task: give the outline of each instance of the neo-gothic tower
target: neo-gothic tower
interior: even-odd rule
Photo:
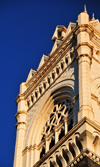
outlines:
[[[93,14],[92,20],[89,19],[89,16],[86,9],[78,15],[78,19],[76,23],[70,23],[67,29],[65,26],[57,26],[53,35],[52,40],[54,41],[54,45],[51,52],[47,57],[47,55],[43,55],[38,68],[37,71],[31,69],[29,74],[27,80],[20,85],[20,94],[17,96],[16,101],[18,105],[18,111],[16,115],[17,123],[16,125],[17,129],[17,133],[15,150],[14,167],[76,167],[86,167],[90,166],[96,167],[100,166],[100,23],[98,19],[95,19]]]

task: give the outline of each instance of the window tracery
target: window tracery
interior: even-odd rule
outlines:
[[[65,98],[67,99],[62,98],[64,99],[61,99],[56,102],[55,103],[54,107],[52,111],[49,116],[48,120],[46,121],[45,125],[42,130],[42,137],[41,142],[44,142],[44,146],[46,143],[46,137],[49,142],[49,151],[55,144],[55,128],[59,129],[58,130],[58,140],[60,140],[65,134],[65,124],[67,127],[68,131],[69,130],[73,127],[73,123],[71,122],[73,122],[72,115],[71,116],[73,109],[73,104],[71,100],[72,99]],[[64,123],[64,121],[67,121],[67,124],[68,124],[69,121],[69,125],[67,125]]]
[[[55,126],[59,125],[59,124],[63,119],[63,118],[68,116],[68,114],[72,108],[72,104],[71,100],[66,99],[68,100],[62,99],[64,100],[60,100],[57,104],[55,104],[53,111],[50,115],[50,116],[47,121],[43,129],[42,134],[43,135],[49,134],[53,129]]]

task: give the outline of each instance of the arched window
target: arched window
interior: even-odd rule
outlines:
[[[49,144],[49,149],[51,149],[55,144],[55,136],[56,137],[56,143],[57,142],[62,139],[66,132],[66,129],[71,130],[73,126],[73,105],[70,90],[72,89],[66,89],[65,87],[56,91],[51,94],[54,99],[54,108],[53,106],[52,110],[48,116],[44,126],[43,126],[41,134],[41,142],[43,142],[46,148],[46,142],[47,142],[46,138],[48,138]],[[64,155],[68,162],[68,158],[64,152]],[[57,138],[56,136],[58,135],[55,135],[56,132],[60,135]],[[71,147],[70,145],[71,152],[72,151],[73,151]],[[55,132],[55,128],[57,128],[57,129]],[[67,124],[65,123],[66,121],[67,123]],[[68,127],[65,127],[66,126]]]
[[[72,129],[73,125],[73,119],[71,119],[69,124],[68,127],[68,131],[70,131]]]
[[[52,139],[49,146],[49,151],[55,144],[55,139],[53,137]]]
[[[53,81],[55,78],[55,76],[53,72],[52,75]]]
[[[41,95],[42,91],[42,90],[39,86],[39,91]]]
[[[35,96],[37,99],[38,95],[37,92],[35,92]]]
[[[68,64],[68,58],[65,59],[66,64]]]
[[[34,101],[34,97],[32,95],[31,98],[32,104]]]
[[[75,159],[76,155],[76,154],[70,142],[69,144],[69,149]]]
[[[44,89],[46,89],[46,84],[44,82],[43,85]]]
[[[61,64],[61,68],[63,71],[64,67],[63,63],[61,63]]]
[[[61,132],[59,136],[59,141],[65,134],[64,129],[61,129]]]
[[[50,78],[48,78],[48,84],[50,84]]]
[[[44,156],[45,152],[45,148],[43,146],[41,153],[40,154],[40,158],[42,158]]]
[[[59,69],[57,67],[56,71],[59,76]]]

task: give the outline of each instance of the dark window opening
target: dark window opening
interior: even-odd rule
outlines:
[[[73,60],[73,53],[70,53],[71,60]]]
[[[43,87],[44,85],[44,89],[46,89],[46,84],[44,82]]]
[[[64,67],[63,64],[64,63],[61,63],[61,67],[62,71]]]
[[[44,140],[45,135],[43,135],[41,141]]]
[[[68,126],[68,131],[70,131],[73,127],[73,120],[71,118],[70,124]]]
[[[61,33],[62,32],[58,31],[58,38],[61,37]]]
[[[76,143],[81,153],[82,150],[83,152],[83,147],[81,143],[78,138],[77,136],[76,139]]]
[[[48,82],[50,85],[50,78],[48,78]]]
[[[50,127],[47,127],[46,133],[49,131]]]
[[[63,148],[62,152],[63,156],[67,163],[68,165],[69,161],[69,158]]]
[[[57,67],[56,71],[59,76],[59,69]]]
[[[54,167],[54,166],[50,160],[50,167]]]
[[[67,113],[68,109],[68,107],[67,107],[64,113],[65,115]]]
[[[49,150],[50,149],[55,145],[55,139],[52,138],[51,142],[49,146]]]
[[[55,76],[53,72],[52,75],[53,81],[55,78]]]
[[[53,111],[54,112],[56,112],[56,106]]]
[[[35,92],[35,96],[37,99],[38,95],[37,92]]]
[[[34,101],[34,99],[32,95],[31,98],[32,104]]]
[[[71,144],[69,142],[69,149],[73,156],[73,157],[77,157],[76,156],[75,152]]]
[[[59,158],[57,157],[59,156],[56,156],[56,160],[58,165],[60,166],[58,167],[62,167],[62,164]]]
[[[50,131],[51,132],[53,130],[54,126],[53,125]]]
[[[61,113],[58,113],[58,119],[61,115]]]
[[[72,112],[72,108],[70,108],[68,114]]]
[[[42,93],[42,89],[40,87],[39,89],[40,95]]]
[[[43,147],[41,152],[40,155],[40,159],[44,156],[45,152],[45,148]]]
[[[65,61],[67,65],[68,63],[68,59],[66,57]]]
[[[59,136],[59,141],[65,134],[63,129],[62,128],[60,135]]]

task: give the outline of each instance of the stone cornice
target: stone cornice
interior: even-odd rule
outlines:
[[[77,51],[79,47],[83,46],[87,46],[91,49],[92,53],[93,56],[93,46],[91,45],[87,42],[81,42],[83,43],[79,43],[75,48]],[[77,60],[78,58],[79,60],[80,56],[85,56],[83,55],[79,55],[78,57],[77,55]],[[85,55],[88,56],[91,60],[91,56],[87,54]]]
[[[82,158],[83,159],[86,157],[90,158],[92,160],[98,164],[100,165],[100,156],[99,156],[90,150],[90,149],[87,148],[81,152],[78,156],[74,158],[75,159],[71,161],[67,166],[69,167],[73,167],[77,165],[81,160],[82,162]],[[41,165],[41,161],[40,164],[38,164],[36,162],[35,166],[34,164],[33,167],[39,167],[39,165]],[[44,157],[43,156],[43,158],[44,158]]]
[[[26,123],[24,122],[18,122],[16,125],[16,127],[19,125],[23,124],[26,125]]]
[[[22,100],[24,100],[24,95],[23,94],[19,94],[16,98],[15,101],[16,99],[16,103],[18,103]]]
[[[37,71],[34,75],[26,84],[27,87],[30,83],[31,82],[36,78],[38,77],[38,78],[42,77],[40,76],[43,75],[52,65],[57,59],[57,58],[63,54],[66,49],[70,44],[70,38],[74,37],[73,36],[73,33],[75,29],[74,27],[73,29],[61,43],[57,48],[58,49],[55,49],[53,53],[49,55],[49,57],[45,63],[38,69],[40,70],[37,70]]]
[[[73,59],[73,60],[64,70],[59,76],[55,79],[45,91],[44,93],[42,93],[40,97],[28,108],[27,112],[32,108],[34,104],[36,104],[39,99],[45,94],[47,90],[51,87],[54,83],[62,74],[63,73],[65,72],[68,67],[69,69],[69,67],[71,64],[72,63],[77,59]],[[34,87],[33,89],[35,89]],[[32,91],[32,90],[31,89],[31,91]]]
[[[16,103],[17,103],[24,99],[25,100],[26,99],[28,95],[30,95],[33,90],[37,88],[36,87],[42,82],[43,79],[44,81],[45,76],[44,74],[43,78],[42,76],[40,81],[39,79],[39,83],[38,81],[36,85],[34,85],[34,83],[26,90],[28,91],[23,92],[25,93],[21,95],[21,94],[18,95],[16,99]],[[42,95],[43,96],[43,94],[45,94],[45,93],[50,87],[51,86],[52,86],[55,81],[63,74],[61,73],[64,73],[67,68],[74,62],[76,58],[74,58],[72,62],[60,73],[62,74],[58,74],[60,75],[55,79],[45,91],[45,92],[41,94],[41,95],[32,105],[30,108],[29,106],[29,109],[27,111],[31,108],[33,107],[34,104],[41,98]],[[50,71],[48,71],[47,76],[49,72]],[[53,69],[53,66],[52,67]],[[23,97],[23,98],[22,99],[22,97]]]
[[[90,23],[87,25],[88,24],[84,25],[78,25],[77,27],[73,28],[73,30],[68,34],[57,48],[53,53],[49,55],[49,57],[46,62],[45,62],[28,82],[26,82],[26,86],[27,88],[25,92],[23,94],[19,94],[16,99],[17,104],[20,100],[21,100],[23,99],[21,98],[26,99],[34,89],[36,89],[36,88],[49,73],[57,63],[59,61],[60,61],[64,54],[74,45],[76,41],[76,37],[77,33],[79,33],[81,31],[87,31],[87,34],[88,32],[91,38],[92,36],[91,40],[92,39],[96,41],[95,36],[97,39],[96,35],[97,33],[97,36],[100,36],[100,34]],[[86,42],[87,43],[80,43],[76,48],[76,50],[81,46],[85,45],[89,47],[92,51],[93,53],[93,46]],[[91,59],[90,55],[86,55],[89,56]]]
[[[40,85],[38,84],[44,79],[46,75],[48,75],[53,68],[55,65],[56,67],[56,65],[60,59],[61,59],[64,54],[68,52],[69,49],[70,51],[70,48],[74,45],[75,41],[73,43],[69,43],[67,47],[66,45],[66,50],[67,51],[63,50],[58,53],[57,51],[57,55],[52,59],[54,60],[51,60],[49,65],[45,65],[45,67],[42,73],[41,73],[40,69],[39,72],[37,71],[38,74],[34,82],[31,83],[31,84],[24,93],[25,96],[28,92],[29,95],[29,91],[32,87],[32,89],[36,89],[34,88],[38,86],[36,85]]]
[[[68,167],[73,167],[77,165],[83,158],[88,157],[98,164],[100,165],[100,156],[97,155],[93,152],[87,148],[86,150],[85,148],[85,150],[80,153],[82,154],[80,154],[76,157],[75,157],[73,161],[71,161],[68,165]]]
[[[15,114],[15,118],[16,117],[20,114],[27,114],[27,112],[23,111],[19,111]]]
[[[85,31],[90,34],[94,31],[93,30],[88,24],[81,24],[83,25],[78,25],[76,28],[75,35],[78,35],[80,32]]]

